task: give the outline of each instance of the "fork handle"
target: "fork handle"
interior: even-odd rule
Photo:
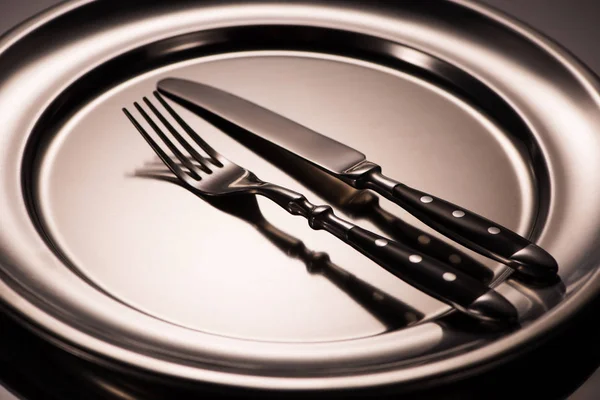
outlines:
[[[417,190],[395,181],[383,175],[379,171],[375,170],[365,177],[363,184],[394,202],[423,222],[451,239],[481,254],[503,263],[519,272],[521,276],[540,283],[554,281],[559,267],[553,257],[544,250],[527,239],[511,230],[470,211],[427,193]]]
[[[313,205],[303,195],[273,184],[266,184],[258,189],[256,193],[269,198],[294,215],[301,215],[307,219],[311,228],[317,230],[324,230],[334,235],[380,265],[394,275],[431,296],[481,320],[506,323],[516,321],[516,310],[507,300],[491,289],[462,271],[399,243],[366,230],[336,216],[331,207]]]

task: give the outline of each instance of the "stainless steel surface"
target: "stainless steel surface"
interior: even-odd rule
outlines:
[[[203,109],[240,127],[291,152],[336,175],[343,175],[366,160],[365,155],[356,150],[323,135],[247,100],[202,83],[172,78],[159,81],[157,86],[160,91],[192,105]]]
[[[142,107],[137,101],[133,105],[142,118],[136,119],[126,107],[122,110],[132,124],[168,168],[181,182],[182,186],[202,198],[207,197],[246,196],[259,195],[269,199],[292,215],[299,215],[305,218],[312,229],[326,231],[352,247],[410,285],[474,318],[487,322],[504,325],[514,324],[517,320],[517,311],[507,300],[480,281],[454,267],[449,260],[443,262],[421,253],[416,249],[366,230],[336,215],[330,205],[314,205],[304,195],[273,183],[263,181],[253,173],[229,160],[206,142],[159,94],[155,91],[156,105],[145,96]],[[142,168],[141,174],[148,176]],[[237,244],[231,244],[235,249]]]
[[[3,221],[0,295],[5,302],[45,330],[47,336],[82,355],[99,354],[161,373],[243,386],[315,388],[362,386],[411,381],[448,372],[468,372],[531,343],[562,323],[598,291],[598,87],[594,78],[563,52],[531,32],[475,6],[484,14],[473,14],[452,3],[435,9],[406,3],[393,10],[373,5],[370,15],[350,4],[343,12],[335,5],[261,4],[240,8],[232,4],[157,3],[142,11],[123,4],[111,15],[109,3],[97,2],[69,15],[56,10],[35,23],[57,17],[58,21],[34,32],[23,27],[0,44],[0,111],[5,129],[1,140],[0,217]],[[384,329],[342,293],[309,278],[280,254],[257,235],[254,243],[263,246],[256,255],[261,272],[247,270],[231,293],[223,293],[230,285],[214,289],[241,260],[234,254],[217,250],[234,240],[252,238],[251,228],[211,209],[174,187],[124,176],[151,155],[135,135],[121,134],[128,129],[115,110],[152,89],[159,78],[175,74],[232,89],[244,88],[243,93],[292,118],[311,121],[312,129],[338,132],[338,139],[377,157],[387,171],[407,170],[405,162],[410,159],[410,180],[483,213],[524,234],[530,230],[559,261],[566,297],[558,290],[535,290],[513,282],[499,287],[519,308],[524,328],[491,342],[431,322],[378,335]],[[146,46],[159,40],[209,27],[282,21],[292,25],[309,21],[312,26],[341,27],[395,40],[433,54],[473,74],[506,98],[527,123],[528,133],[516,141],[487,116],[446,90],[391,68],[340,56],[277,51],[199,57],[190,38],[157,46]],[[76,268],[90,274],[118,297],[135,298],[156,316],[183,320],[200,330],[215,330],[220,336],[184,329],[135,311],[92,289],[47,248],[26,211],[24,198],[39,200],[45,223],[63,252],[78,254]],[[447,309],[402,287],[380,287],[389,277],[362,274],[370,265],[356,265],[354,258],[305,227],[282,226],[316,250],[326,250],[337,263],[368,282],[413,303],[431,319]],[[296,183],[206,125],[206,133],[216,145],[266,177],[296,188]],[[427,344],[450,339],[472,345],[428,363],[414,357],[416,348],[427,353]],[[399,138],[397,132],[375,129],[364,138],[365,127],[374,127],[375,115],[412,127],[413,136]],[[23,154],[29,138],[46,138],[28,148],[47,149],[40,179],[29,179],[34,154]],[[349,378],[344,371],[327,370],[327,378],[316,367],[343,361],[361,374]],[[233,228],[207,242],[199,221]],[[178,250],[197,245],[207,257],[200,267]],[[260,292],[248,290],[247,283],[267,275],[273,279]],[[142,65],[156,67],[182,59],[190,59],[131,79]],[[284,298],[297,305],[293,318],[277,311]],[[303,369],[310,377],[291,377],[289,370],[271,371],[281,365]],[[262,212],[272,221],[285,221],[275,209],[261,203]],[[104,16],[91,27],[74,22],[102,12]],[[145,50],[122,60],[114,56],[144,45]],[[81,184],[81,178],[101,173],[94,187]],[[367,354],[381,367],[376,370],[357,360]],[[459,174],[470,186],[454,187],[450,178]],[[79,83],[59,101],[52,103],[70,83]],[[540,158],[546,163],[547,176],[538,177]],[[261,378],[245,366],[263,365]],[[39,181],[48,191],[30,196]],[[96,97],[72,97],[96,88]],[[394,157],[401,142],[405,159]],[[119,154],[105,153],[117,144],[121,145]],[[159,185],[161,197],[147,197]],[[172,243],[164,239],[187,231]],[[347,342],[322,342],[346,336]],[[235,340],[236,335],[262,341]],[[92,69],[99,73],[81,78]],[[33,55],[31,48],[46,49]],[[144,236],[143,244],[131,239]]]
[[[452,203],[407,186],[382,174],[380,165],[368,161],[362,153],[243,98],[201,83],[182,79],[170,78],[159,81],[157,87],[162,93],[206,117],[217,126],[228,124],[222,129],[227,133],[236,132],[265,140],[329,173],[355,188],[374,190],[402,207],[427,225],[471,249],[507,265],[526,277],[532,278],[540,282],[555,281],[558,265],[551,255],[525,238],[498,224]],[[412,56],[417,56],[422,60],[427,60],[430,67],[440,62],[412,49],[401,49]],[[282,168],[289,171],[288,162]],[[436,69],[443,69],[442,64]],[[462,88],[466,91],[471,88]]]
[[[322,275],[328,279],[364,308],[368,312],[390,329],[396,329],[416,322],[423,318],[422,314],[403,303],[391,295],[383,292],[340,267],[332,263],[327,253],[311,251],[302,241],[278,228],[266,219],[259,208],[256,196],[205,197],[201,198],[221,211],[236,217],[248,223],[256,229],[286,255],[302,261],[309,273]],[[156,163],[149,163],[143,168],[136,172],[134,176],[168,182],[185,187],[182,180],[178,179],[167,167],[157,168]]]

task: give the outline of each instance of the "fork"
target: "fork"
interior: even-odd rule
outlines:
[[[324,230],[335,236],[375,262],[394,275],[416,288],[464,313],[483,321],[513,324],[517,319],[517,313],[512,304],[492,289],[465,273],[397,242],[373,233],[337,216],[331,207],[326,205],[314,205],[301,194],[273,183],[262,181],[252,172],[230,161],[210,146],[183,120],[158,92],[153,92],[156,99],[185,133],[185,137],[177,130],[146,96],[143,102],[170,134],[171,139],[137,101],[133,106],[173,155],[169,155],[125,107],[123,111],[130,121],[164,163],[181,181],[186,188],[206,196],[225,196],[247,194],[264,196],[277,204],[291,214],[305,217],[313,230]],[[198,146],[208,157],[203,156],[193,145]],[[187,153],[180,150],[176,143]]]

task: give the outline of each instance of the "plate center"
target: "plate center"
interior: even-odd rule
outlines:
[[[400,72],[346,58],[294,52],[252,52],[208,57],[168,66],[123,83],[81,108],[58,132],[44,159],[40,182],[40,206],[46,224],[57,245],[74,267],[106,292],[132,307],[171,323],[214,334],[262,341],[311,342],[349,339],[379,334],[387,329],[384,323],[323,274],[310,273],[301,261],[289,256],[269,240],[262,228],[219,209],[174,184],[135,177],[134,172],[155,159],[153,152],[124,116],[121,107],[133,108],[133,102],[151,95],[158,80],[170,76],[199,81],[245,97],[365,153],[368,159],[381,165],[386,174],[412,186],[456,202],[518,231],[531,223],[533,183],[525,162],[506,135],[476,110],[439,88]],[[259,199],[260,211],[270,225],[304,242],[309,250],[326,252],[336,266],[404,303],[408,312],[415,309],[429,318],[445,311],[448,307],[405,284],[328,233],[312,231],[302,218],[289,215],[267,200]],[[228,158],[256,173],[259,177],[304,193],[314,203],[325,203],[316,191],[304,186],[191,113],[175,107],[207,142]],[[403,220],[431,232],[404,211],[382,199],[382,206]],[[376,230],[369,222],[357,221],[363,227]],[[494,270],[498,265],[480,259]]]

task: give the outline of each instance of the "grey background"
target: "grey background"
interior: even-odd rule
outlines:
[[[600,0],[480,0],[480,2],[490,5],[515,17],[536,29],[566,48],[597,74],[600,75]],[[21,22],[48,7],[61,2],[56,0],[0,0],[0,35]],[[600,368],[594,375],[569,398],[569,400],[594,400],[600,398]],[[0,400],[12,400],[16,398],[0,385]]]

